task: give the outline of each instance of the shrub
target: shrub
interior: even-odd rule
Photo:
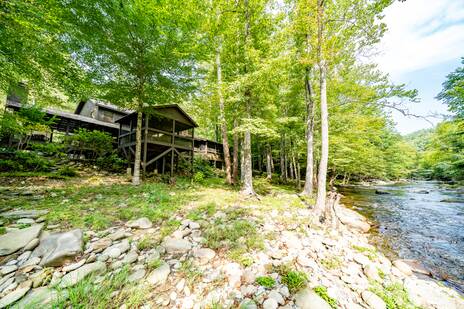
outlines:
[[[31,171],[49,171],[52,164],[51,160],[46,159],[34,152],[28,151],[17,151],[14,156],[15,159],[22,168],[22,170]]]
[[[205,176],[204,175],[201,171],[199,171],[195,173],[193,177],[193,181],[196,183],[203,183],[204,181]]]
[[[70,177],[74,177],[78,175],[77,171],[73,168],[68,166],[63,166],[65,167],[61,167],[57,172],[57,175],[61,176]]]
[[[88,153],[91,159],[96,159],[108,154],[112,152],[113,148],[113,139],[111,135],[105,132],[99,131],[97,130],[89,131],[86,129],[81,128],[71,136],[67,136],[65,139],[66,144],[73,150],[81,152]]]
[[[55,143],[35,143],[31,145],[31,147],[34,151],[39,152],[45,155],[46,156],[56,156],[64,154],[63,152],[64,148],[64,145]]]
[[[16,161],[15,161],[7,159],[8,160],[0,160],[0,170],[1,172],[16,171],[20,171],[24,168]]]
[[[209,161],[199,157],[195,157],[194,160],[193,167],[194,165],[194,170],[196,173],[201,172],[205,178],[216,176],[215,175],[214,169],[211,165]]]
[[[302,272],[298,271],[292,270],[290,266],[285,264],[277,266],[274,270],[281,276],[282,283],[286,285],[291,293],[294,293],[301,289],[305,287],[308,279],[306,274]]]
[[[120,158],[116,153],[112,153],[111,155],[98,157],[95,163],[99,168],[110,171],[114,172],[118,172],[123,171],[127,164],[127,160]]]
[[[268,276],[263,276],[261,277],[257,277],[256,279],[256,283],[266,288],[268,288],[270,289],[274,287],[275,283],[276,283],[274,279]]]

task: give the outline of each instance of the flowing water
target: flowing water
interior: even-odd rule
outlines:
[[[341,201],[346,205],[351,207],[375,222],[377,226],[372,237],[377,244],[381,242],[385,253],[390,256],[394,255],[401,258],[414,259],[422,262],[426,267],[430,269],[435,277],[442,279],[464,293],[464,189],[453,189],[446,185],[436,182],[422,181],[403,184],[376,186],[347,186],[340,189],[344,197]]]

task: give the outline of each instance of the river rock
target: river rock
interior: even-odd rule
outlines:
[[[331,309],[330,305],[326,302],[317,294],[311,289],[309,288],[304,288],[295,295],[295,305],[300,309]]]
[[[25,251],[31,251],[37,247],[39,243],[39,239],[37,238],[33,239],[22,249]]]
[[[167,252],[167,253],[174,254],[180,254],[188,252],[191,249],[192,245],[188,240],[182,239],[176,239],[168,237],[167,236],[164,240],[163,245]]]
[[[45,215],[49,212],[46,210],[36,210],[30,209],[32,210],[14,210],[6,212],[1,213],[1,216],[7,218],[37,218],[41,216]]]
[[[91,243],[89,247],[90,251],[93,251],[97,253],[102,251],[112,245],[112,240],[108,238],[103,238]]]
[[[66,232],[50,234],[41,239],[38,247],[33,251],[32,256],[35,257],[43,257],[39,265],[46,266],[60,266],[67,262],[71,261],[74,257],[83,252],[82,248],[83,246],[83,235],[82,230],[78,229]]]
[[[367,264],[363,269],[364,274],[366,275],[369,280],[380,281],[381,281],[381,279],[379,275],[378,270],[373,264]]]
[[[144,217],[136,220],[133,220],[126,223],[126,226],[132,228],[143,229],[147,229],[152,227],[152,223],[148,218]]]
[[[334,207],[336,215],[343,224],[363,232],[368,232],[370,228],[370,224],[366,222],[366,219],[362,216],[356,212],[345,207],[339,206],[335,206],[337,207]]]
[[[102,273],[106,271],[106,267],[105,263],[98,261],[90,264],[86,264],[79,268],[63,276],[59,285],[62,288],[70,287],[76,284],[82,280],[87,276],[94,273]]]
[[[43,227],[43,224],[38,224],[27,228],[16,230],[0,236],[0,256],[8,255],[15,252],[24,247],[32,240],[38,237]]]
[[[7,265],[9,266],[4,266],[0,268],[0,273],[2,276],[13,272],[17,270],[19,268],[15,265]]]
[[[30,218],[22,218],[16,221],[18,222],[15,223],[19,224],[30,225],[35,223],[35,220]]]
[[[375,309],[386,309],[386,305],[385,303],[380,297],[373,293],[367,290],[364,290],[361,295],[366,304],[368,304],[370,308]]]
[[[0,308],[4,308],[14,303],[18,300],[22,298],[30,289],[30,284],[27,285],[23,287],[20,287],[3,297],[0,301]]]
[[[78,262],[68,265],[64,266],[62,269],[63,272],[69,272],[74,270],[80,267],[86,263],[86,259],[83,259]]]
[[[145,276],[146,272],[147,271],[143,268],[136,270],[128,276],[128,282],[136,282],[140,280]]]
[[[277,309],[278,307],[278,302],[275,300],[271,298],[267,299],[263,302],[263,309]]]
[[[198,249],[194,249],[193,252],[193,256],[198,259],[199,259],[199,263],[203,265],[206,264],[215,257],[216,254],[214,250],[207,248],[200,248]]]
[[[121,254],[126,252],[130,249],[130,245],[128,240],[126,239],[118,243],[113,245],[113,246],[106,248],[102,255],[104,255],[108,256],[112,258],[116,258],[120,256]]]
[[[130,251],[125,255],[123,260],[123,264],[131,264],[138,260],[138,255],[136,251]]]
[[[165,262],[163,261],[161,265],[157,268],[151,272],[147,278],[147,282],[155,286],[161,284],[162,284],[166,281],[171,270],[170,269],[169,265]]]
[[[429,275],[431,274],[429,270],[424,267],[419,261],[408,259],[403,259],[402,262],[409,266],[409,267],[413,272]]]
[[[18,308],[44,308],[60,299],[60,300],[64,300],[68,298],[68,293],[65,289],[59,292],[53,289],[46,287],[40,287],[32,290],[23,297],[18,303]]]
[[[412,271],[408,264],[407,264],[402,260],[395,260],[393,263],[394,266],[398,269],[404,274],[408,276],[412,275]]]
[[[408,293],[411,300],[416,306],[424,308],[434,308],[459,309],[464,308],[464,299],[456,292],[448,288],[439,286],[437,283],[431,280],[427,280],[411,278],[407,278],[404,282],[404,286]]]

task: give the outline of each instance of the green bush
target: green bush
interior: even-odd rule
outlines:
[[[195,156],[193,165],[195,173],[196,172],[201,172],[205,178],[210,177],[216,176],[215,175],[214,168],[213,168],[208,160],[203,159],[199,157],[196,157]]]
[[[23,169],[22,166],[16,161],[7,159],[5,160],[0,160],[0,172],[16,171],[20,171]]]
[[[73,168],[68,166],[63,166],[65,167],[61,167],[57,172],[57,175],[61,176],[70,177],[74,177],[78,175],[77,171]]]
[[[204,175],[201,171],[199,171],[195,173],[193,177],[193,181],[196,183],[203,183],[204,181],[205,176]]]
[[[55,156],[62,155],[64,150],[64,145],[55,143],[35,143],[31,145],[31,147],[34,151],[42,153],[46,156]]]
[[[111,155],[107,156],[102,156],[97,158],[95,163],[99,168],[110,171],[115,172],[119,172],[124,170],[127,165],[127,161],[126,160],[119,157],[116,153],[112,153]]]
[[[105,132],[100,131],[96,130],[90,131],[86,129],[81,128],[76,132],[72,135],[65,138],[65,142],[71,150],[88,153],[90,159],[95,159],[100,158],[112,152],[113,148],[113,139],[111,135]]]
[[[257,277],[256,279],[256,283],[263,287],[268,288],[270,289],[274,287],[276,282],[275,281],[274,279],[268,276],[264,276],[260,277]]]
[[[49,171],[53,163],[51,160],[46,159],[34,152],[28,151],[19,151],[15,153],[15,160],[22,166],[24,170],[29,171],[40,171],[42,172]]]

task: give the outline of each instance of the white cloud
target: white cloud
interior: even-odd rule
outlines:
[[[384,22],[388,25],[388,30],[379,47],[381,53],[376,57],[376,61],[382,70],[391,74],[394,78],[406,73],[443,63],[464,56],[464,0],[442,0],[438,1],[426,0],[408,0],[404,2],[396,2],[385,11],[385,17]]]

